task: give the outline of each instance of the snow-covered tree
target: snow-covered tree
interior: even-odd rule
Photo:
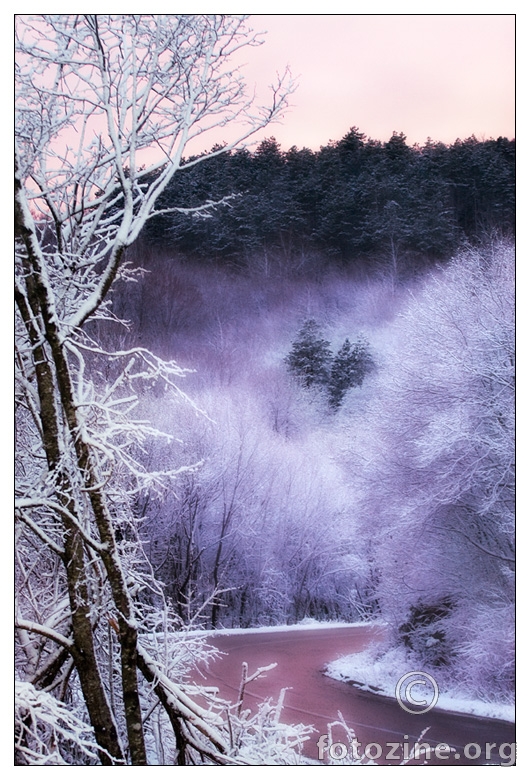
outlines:
[[[470,682],[483,694],[491,695],[508,686],[514,658],[506,656],[510,620],[498,624],[493,637],[491,614],[507,614],[513,607],[514,533],[514,273],[513,248],[505,244],[465,251],[443,270],[429,276],[394,326],[365,418],[352,425],[350,465],[358,491],[360,516],[370,539],[376,574],[375,591],[384,615],[395,629],[395,637],[427,663],[441,667],[448,666],[453,679]],[[504,670],[496,682],[492,668]]]
[[[94,321],[111,317],[108,297],[115,281],[130,278],[125,253],[156,209],[156,201],[172,177],[223,149],[189,157],[189,144],[213,128],[242,123],[230,149],[282,114],[291,85],[280,78],[268,108],[254,107],[231,57],[243,47],[258,43],[242,16],[80,15],[19,16],[16,21],[17,88],[16,107],[17,152],[15,190],[16,248],[17,488],[17,667],[24,694],[18,739],[19,755],[27,762],[41,763],[46,739],[51,753],[61,729],[49,719],[61,719],[61,706],[45,701],[48,732],[33,724],[34,702],[46,693],[66,703],[73,715],[63,726],[79,746],[65,761],[97,760],[106,764],[144,764],[152,760],[150,712],[157,706],[165,711],[174,739],[173,758],[184,764],[192,751],[213,763],[233,763],[224,721],[193,702],[178,684],[178,670],[170,666],[177,653],[167,634],[162,642],[157,632],[175,627],[140,545],[133,507],[136,495],[159,486],[193,464],[179,464],[160,474],[145,467],[149,439],[158,433],[145,421],[136,419],[133,412],[140,386],[158,384],[183,399],[177,384],[186,372],[140,348],[108,353],[92,338]],[[95,747],[90,753],[78,718],[90,725]],[[195,207],[196,214],[207,213],[208,203]]]
[[[197,610],[215,591],[218,595],[202,613],[206,627],[246,627],[298,621],[306,618],[358,618],[357,601],[352,595],[356,578],[355,543],[350,539],[351,524],[342,476],[334,465],[327,443],[313,425],[304,436],[284,437],[272,430],[266,408],[257,403],[255,386],[230,386],[195,396],[203,407],[216,412],[214,421],[197,416],[193,411],[164,404],[163,411],[167,425],[180,431],[184,443],[160,446],[161,451],[170,446],[177,448],[171,460],[181,462],[205,461],[196,472],[183,472],[165,496],[150,495],[141,510],[146,518],[142,528],[150,561],[165,585],[167,594],[183,619]],[[150,403],[161,405],[155,398]]]
[[[323,338],[321,329],[314,319],[308,319],[304,323],[299,332],[285,361],[289,371],[301,382],[304,387],[311,387],[325,384],[329,376],[329,370],[332,354],[330,347],[330,343]]]
[[[347,338],[338,351],[331,365],[328,388],[330,406],[334,409],[338,409],[341,405],[347,391],[353,387],[362,385],[366,374],[373,368],[373,360],[370,354],[367,342],[363,338],[359,338],[353,345]]]

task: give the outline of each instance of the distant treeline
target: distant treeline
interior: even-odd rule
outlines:
[[[207,218],[177,212],[152,219],[143,235],[153,245],[170,247],[192,257],[244,267],[267,258],[295,269],[312,257],[369,268],[372,264],[389,263],[397,273],[405,273],[422,264],[448,256],[463,240],[474,241],[486,233],[510,235],[514,232],[515,172],[515,141],[504,138],[480,141],[473,137],[447,145],[429,140],[424,146],[408,146],[404,134],[394,133],[387,143],[370,139],[354,127],[340,140],[314,151],[294,147],[284,153],[274,138],[264,140],[253,153],[243,150],[218,155],[198,165],[178,172],[157,204],[158,208],[182,207],[186,209],[239,192],[227,205],[212,207]]]

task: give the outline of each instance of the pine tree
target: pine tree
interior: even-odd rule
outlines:
[[[332,362],[329,380],[329,404],[335,411],[340,407],[346,393],[350,388],[361,385],[367,372],[373,367],[373,361],[369,352],[367,342],[360,337],[353,346],[347,338]]]
[[[297,377],[306,388],[315,385],[325,385],[329,379],[329,371],[332,355],[329,342],[324,339],[318,325],[314,319],[308,319],[302,326],[289,354],[285,359],[289,371]]]

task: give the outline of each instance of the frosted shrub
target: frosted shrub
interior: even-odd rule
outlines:
[[[478,694],[485,700],[500,699],[509,702],[513,701],[515,682],[515,617],[513,605],[511,601],[493,596],[488,603],[463,604],[456,616],[458,623],[458,631],[454,631],[455,665],[460,671],[458,679],[464,688]]]

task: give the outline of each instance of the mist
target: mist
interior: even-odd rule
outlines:
[[[495,672],[500,653],[505,666],[513,590],[512,487],[512,327],[513,258],[510,244],[501,242],[461,252],[451,261],[397,284],[391,274],[364,275],[336,267],[322,274],[275,274],[262,267],[240,270],[202,264],[139,244],[128,260],[147,271],[138,282],[114,294],[113,312],[130,324],[106,329],[114,348],[140,345],[192,369],[180,386],[193,403],[176,404],[160,386],[142,398],[142,413],[175,439],[150,455],[150,467],[167,468],[180,463],[199,464],[167,492],[145,494],[137,509],[148,557],[181,618],[209,628],[246,627],[297,623],[305,619],[349,621],[383,619],[392,627],[392,642],[472,693],[485,689],[505,697],[513,686],[512,672]],[[346,340],[362,340],[370,354],[371,368],[356,385],[346,387],[335,407],[330,401],[330,364]],[[306,322],[312,322],[330,360],[321,381],[309,383],[289,369],[288,356]]]

